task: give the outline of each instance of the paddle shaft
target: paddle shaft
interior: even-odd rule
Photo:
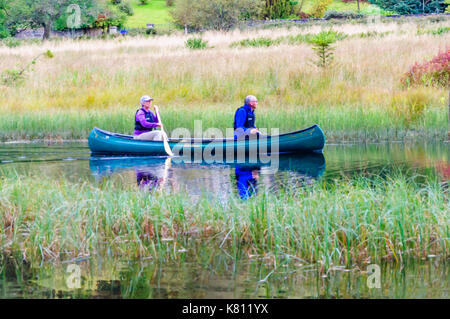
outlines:
[[[173,156],[173,152],[171,150],[166,137],[166,134],[163,127],[161,125],[161,130],[163,137],[164,148],[166,152],[169,156]],[[155,110],[159,123],[162,124],[162,120],[157,107],[155,107]]]

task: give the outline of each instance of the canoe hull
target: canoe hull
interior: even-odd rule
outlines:
[[[175,155],[182,156],[190,155],[215,156],[229,154],[250,156],[254,154],[287,153],[300,153],[321,152],[325,144],[325,137],[322,131],[318,125],[314,125],[306,129],[276,136],[260,137],[253,137],[246,139],[239,140],[229,139],[205,140],[199,139],[169,139],[169,145]],[[162,141],[144,141],[132,139],[132,136],[113,133],[96,128],[91,131],[88,139],[91,152],[96,155],[134,155],[157,156],[166,155]]]

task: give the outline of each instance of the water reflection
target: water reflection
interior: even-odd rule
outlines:
[[[91,157],[89,164],[92,173],[100,183],[107,179],[113,179],[120,178],[122,183],[130,177],[132,171],[138,186],[142,189],[149,190],[165,189],[170,192],[176,192],[184,189],[192,195],[199,195],[202,191],[207,190],[224,197],[236,192],[241,199],[247,199],[258,193],[259,189],[277,191],[287,186],[299,184],[304,185],[304,180],[308,181],[322,176],[325,170],[325,157],[321,154],[307,154],[309,155],[286,156],[280,157],[275,167],[272,163],[228,163],[224,164],[192,163],[188,161],[177,161],[162,157]],[[285,183],[287,179],[289,185]]]
[[[0,266],[0,298],[195,298],[356,298],[448,298],[449,289],[448,284],[449,269],[444,260],[437,262],[433,259],[421,260],[416,261],[405,259],[402,266],[392,263],[380,263],[381,275],[381,289],[372,289],[367,286],[368,273],[337,267],[326,274],[320,273],[318,266],[285,261],[274,271],[272,262],[261,259],[249,259],[244,256],[228,256],[218,251],[205,248],[195,253],[195,256],[186,256],[170,262],[159,262],[151,260],[123,260],[115,258],[103,258],[99,256],[76,262],[81,269],[81,288],[72,290],[66,285],[70,275],[67,271],[67,263],[56,264],[46,263],[38,267],[32,267],[21,259],[5,258]]]
[[[235,170],[235,174],[236,186],[240,199],[247,199],[253,195],[257,193],[260,167],[248,167],[244,166],[236,165]]]

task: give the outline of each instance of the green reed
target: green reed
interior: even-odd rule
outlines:
[[[448,189],[435,181],[421,182],[399,174],[390,177],[342,179],[318,183],[306,188],[288,187],[276,194],[261,192],[245,202],[233,196],[225,203],[206,192],[197,200],[184,193],[170,194],[158,191],[149,194],[131,186],[119,185],[109,181],[99,185],[93,185],[85,182],[73,183],[63,179],[55,181],[45,177],[20,177],[10,173],[0,180],[0,252],[20,256],[33,263],[43,260],[57,261],[88,255],[109,255],[124,258],[152,258],[156,260],[172,260],[198,254],[200,248],[220,249],[237,259],[242,252],[268,258],[276,263],[287,256],[298,258],[307,263],[320,264],[324,270],[336,265],[350,267],[367,262],[392,261],[401,264],[405,257],[421,258],[431,254],[448,256],[449,212]]]
[[[365,140],[398,140],[422,138],[434,138],[442,140],[446,138],[448,111],[443,108],[430,108],[419,118],[411,123],[408,118],[383,109],[375,108],[367,108],[356,105],[352,106],[335,107],[321,106],[313,108],[305,107],[293,107],[277,110],[273,106],[266,110],[262,107],[257,110],[257,127],[266,128],[270,135],[271,129],[279,129],[280,133],[292,131],[307,127],[317,123],[322,127],[328,141]],[[2,114],[0,124],[0,140],[41,139],[86,139],[94,126],[110,131],[128,134],[132,134],[134,127],[134,115],[137,108],[121,108],[117,110],[91,110],[83,112],[50,111],[36,112],[30,112],[23,114]],[[213,106],[198,107],[185,111],[178,107],[165,108],[160,111],[163,119],[166,131],[170,133],[177,128],[186,128],[194,135],[195,121],[201,121],[201,127],[203,131],[209,128],[219,128],[225,137],[228,128],[232,128],[235,109],[240,105],[225,107]]]

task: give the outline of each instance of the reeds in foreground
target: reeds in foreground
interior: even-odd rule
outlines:
[[[131,259],[151,257],[158,260],[176,259],[189,254],[196,255],[200,249],[215,249],[219,247],[233,257],[243,252],[277,260],[290,256],[321,265],[323,269],[338,265],[351,267],[368,262],[388,260],[401,264],[404,257],[421,258],[431,254],[448,256],[449,232],[449,213],[448,189],[434,181],[424,185],[400,175],[385,179],[373,178],[338,179],[331,183],[319,182],[308,188],[294,187],[277,194],[263,193],[246,201],[232,198],[226,202],[215,200],[213,195],[207,193],[195,200],[184,194],[147,193],[130,186],[119,186],[109,182],[97,186],[87,183],[71,183],[65,180],[56,181],[43,177],[36,178],[32,176],[22,178],[13,175],[0,179],[0,252],[20,257],[35,264],[42,260],[56,261],[89,255],[118,256]]]

